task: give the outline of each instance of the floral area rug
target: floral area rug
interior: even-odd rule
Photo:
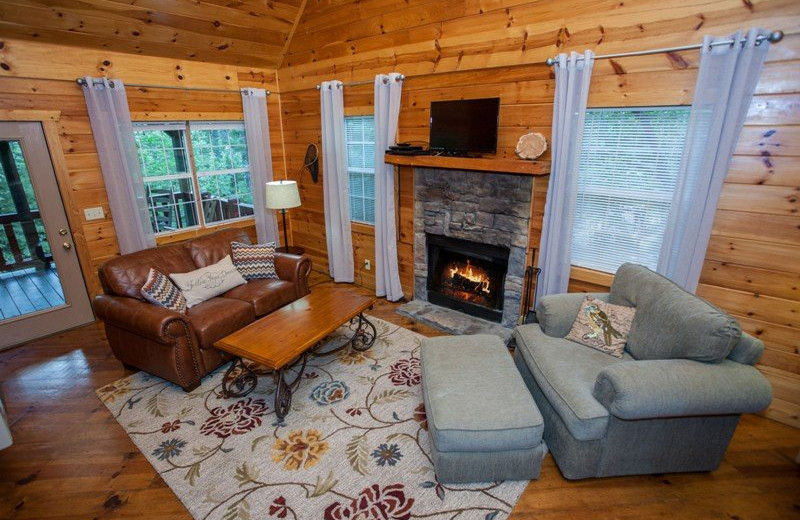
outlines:
[[[311,357],[293,398],[292,409],[281,423],[273,412],[274,377],[262,374],[256,389],[244,398],[222,399],[221,385],[227,364],[204,379],[202,385],[190,394],[159,378],[140,372],[97,390],[98,395],[145,456],[196,519],[406,520],[413,518],[460,520],[501,520],[507,517],[527,484],[523,482],[447,485],[437,482],[431,461],[426,418],[421,392],[419,362],[421,335],[372,317],[379,336],[372,349],[360,353],[349,347],[329,356]],[[346,327],[342,327],[328,340],[333,347],[345,340]]]

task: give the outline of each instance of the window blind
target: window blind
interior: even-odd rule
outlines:
[[[347,164],[349,179],[349,196],[351,220],[365,223],[374,224],[375,219],[374,212],[375,185],[374,176],[374,116],[347,116],[345,120],[345,124],[347,148]]]
[[[625,262],[639,263],[652,269],[656,268],[678,174],[688,123],[690,107],[647,107],[639,108],[587,109],[580,162],[577,200],[572,242],[572,265],[613,273]]]

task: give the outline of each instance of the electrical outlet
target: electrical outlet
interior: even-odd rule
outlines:
[[[365,259],[364,262],[364,269],[368,271],[371,270],[371,262],[369,259]]]
[[[88,221],[102,219],[105,217],[104,211],[102,207],[92,207],[90,208],[85,208],[84,211],[85,219]]]

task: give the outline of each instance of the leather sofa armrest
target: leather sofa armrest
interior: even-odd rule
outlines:
[[[185,334],[185,330],[191,330],[191,325],[183,314],[132,298],[108,295],[103,294],[95,297],[93,303],[94,309],[97,316],[102,321],[157,342],[168,344],[173,344],[176,337]]]
[[[608,301],[609,293],[565,293],[561,294],[546,295],[540,298],[536,310],[536,317],[543,332],[552,337],[565,337],[569,332],[580,309],[581,304],[588,295],[604,301]]]
[[[614,416],[628,420],[668,417],[715,415],[728,415],[760,412],[770,404],[772,396],[770,384],[762,374],[754,367],[727,360],[720,363],[706,363],[690,360],[647,360],[615,364],[607,367],[598,374],[593,391],[594,397]]]
[[[274,262],[277,275],[282,280],[294,283],[297,293],[297,297],[301,298],[309,293],[308,279],[312,266],[311,258],[306,255],[299,255],[277,252],[275,252]]]

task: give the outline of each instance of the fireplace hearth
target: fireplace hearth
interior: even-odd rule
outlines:
[[[501,322],[503,314],[505,277],[507,272],[509,255],[509,248],[438,235],[429,234],[426,238],[429,260],[427,291],[429,302],[492,321]]]

